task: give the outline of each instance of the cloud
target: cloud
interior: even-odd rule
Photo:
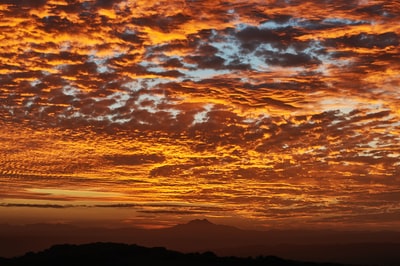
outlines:
[[[1,2],[3,3],[1,4],[12,5],[16,7],[21,7],[36,8],[44,6],[47,2],[46,0],[42,0],[34,1],[35,2],[25,0],[21,1],[13,0],[6,0]]]
[[[387,32],[380,34],[370,34],[363,32],[356,35],[340,37],[341,38],[336,38],[332,40],[328,40],[328,46],[331,43],[336,46],[343,45],[350,47],[356,47],[369,48],[369,49],[373,48],[377,48],[381,49],[392,46],[397,46],[399,43],[399,38],[397,34],[393,32]]]
[[[145,214],[157,214],[182,215],[189,215],[187,214],[194,215],[203,214],[205,213],[201,211],[191,210],[145,210],[141,211],[138,211]]]
[[[69,20],[67,19],[69,18],[64,18],[57,16],[46,16],[48,17],[44,17],[41,21],[43,25],[43,28],[46,32],[55,31],[61,32],[66,31],[73,30],[74,23]]]
[[[278,44],[282,42],[284,42],[285,38],[290,38],[289,32],[284,31],[280,32],[276,30],[266,29],[259,29],[258,27],[254,27],[250,26],[236,33],[237,38],[242,42],[245,47],[247,46],[252,47],[255,45],[259,45],[263,43],[269,43]]]
[[[387,17],[392,15],[389,7],[389,5],[381,4],[376,4],[374,5],[369,5],[357,8],[357,12],[364,13],[369,16]]]
[[[162,162],[166,159],[163,155],[153,154],[134,154],[130,155],[105,155],[105,158],[114,164],[119,165],[138,165],[152,163],[157,163]]]
[[[105,0],[96,0],[95,2],[95,6],[102,8],[105,8],[110,9],[113,5],[122,1],[123,0],[113,0],[109,1]]]
[[[59,209],[75,207],[72,205],[67,205],[49,204],[26,204],[8,203],[1,203],[0,206],[3,207],[21,207],[38,208],[54,208]]]
[[[147,26],[166,33],[176,30],[179,26],[188,22],[192,19],[190,16],[180,13],[178,13],[173,15],[165,17],[161,17],[158,15],[154,15],[147,17],[145,17],[133,18],[132,21],[134,24],[142,26]]]
[[[223,210],[174,208],[168,205],[143,211],[168,216],[206,213],[255,220],[259,223],[278,221],[316,221],[318,215],[326,216],[328,212],[352,211],[360,220],[371,205],[384,208],[375,214],[383,213],[387,205],[397,206],[395,188],[399,181],[399,114],[399,33],[397,4],[366,1],[161,1],[117,1],[3,1],[0,5],[1,42],[0,101],[0,178],[2,198],[49,201],[43,205],[52,206],[51,200],[66,200],[73,205],[81,200],[105,200],[103,207],[134,207],[142,201],[159,201],[227,206]],[[103,195],[94,197],[69,197],[27,192],[27,188],[50,189],[56,187],[86,191],[91,188],[121,192],[119,206]],[[377,195],[361,196],[368,190],[375,190]]]

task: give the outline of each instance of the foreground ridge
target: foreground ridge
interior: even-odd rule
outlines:
[[[220,257],[211,252],[199,253],[184,253],[168,250],[163,247],[157,247],[149,248],[136,245],[132,245],[116,243],[109,243],[99,242],[90,244],[74,245],[67,244],[61,245],[56,245],[43,251],[35,253],[30,252],[22,256],[9,259],[0,259],[0,264],[5,266],[34,265],[46,266],[47,265],[95,265],[99,266],[106,265],[112,265],[116,266],[125,265],[202,265],[212,266],[215,265],[224,266],[222,265],[265,266],[345,266],[342,264],[302,262],[286,260],[273,256],[262,256],[256,258]]]

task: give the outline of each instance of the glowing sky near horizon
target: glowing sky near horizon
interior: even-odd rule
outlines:
[[[24,1],[4,0],[0,7],[0,222],[19,223],[42,222],[90,222],[139,225],[146,227],[166,226],[195,218],[208,218],[217,222],[259,227],[305,227],[400,228],[400,1],[340,0],[336,1],[230,0],[107,1],[59,0]]]

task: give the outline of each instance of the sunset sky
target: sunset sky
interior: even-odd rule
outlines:
[[[157,0],[42,0],[38,1],[2,0],[0,8],[0,223],[25,224],[42,222],[105,226],[165,227],[195,219],[206,218],[218,223],[258,229],[287,228],[400,229],[400,1],[346,0]]]

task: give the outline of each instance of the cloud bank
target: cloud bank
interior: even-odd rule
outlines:
[[[392,217],[400,217],[400,206],[396,197],[400,190],[400,111],[399,77],[400,4],[387,1],[177,1],[83,1],[79,0],[47,1],[3,1],[0,6],[0,51],[0,197],[4,206],[49,207],[65,206],[51,200],[87,201],[88,205],[109,204],[146,204],[164,202],[207,206],[207,215],[224,219],[236,217],[264,226],[275,224],[286,225],[298,220],[300,224],[359,223],[392,224]],[[171,209],[168,204],[159,210],[143,210],[149,222],[166,213],[165,220],[184,219],[192,211]],[[60,188],[82,191],[81,196],[50,191]],[[113,192],[119,195],[88,194],[84,191]],[[31,189],[50,189],[47,196]],[[41,202],[27,203],[30,199]]]

